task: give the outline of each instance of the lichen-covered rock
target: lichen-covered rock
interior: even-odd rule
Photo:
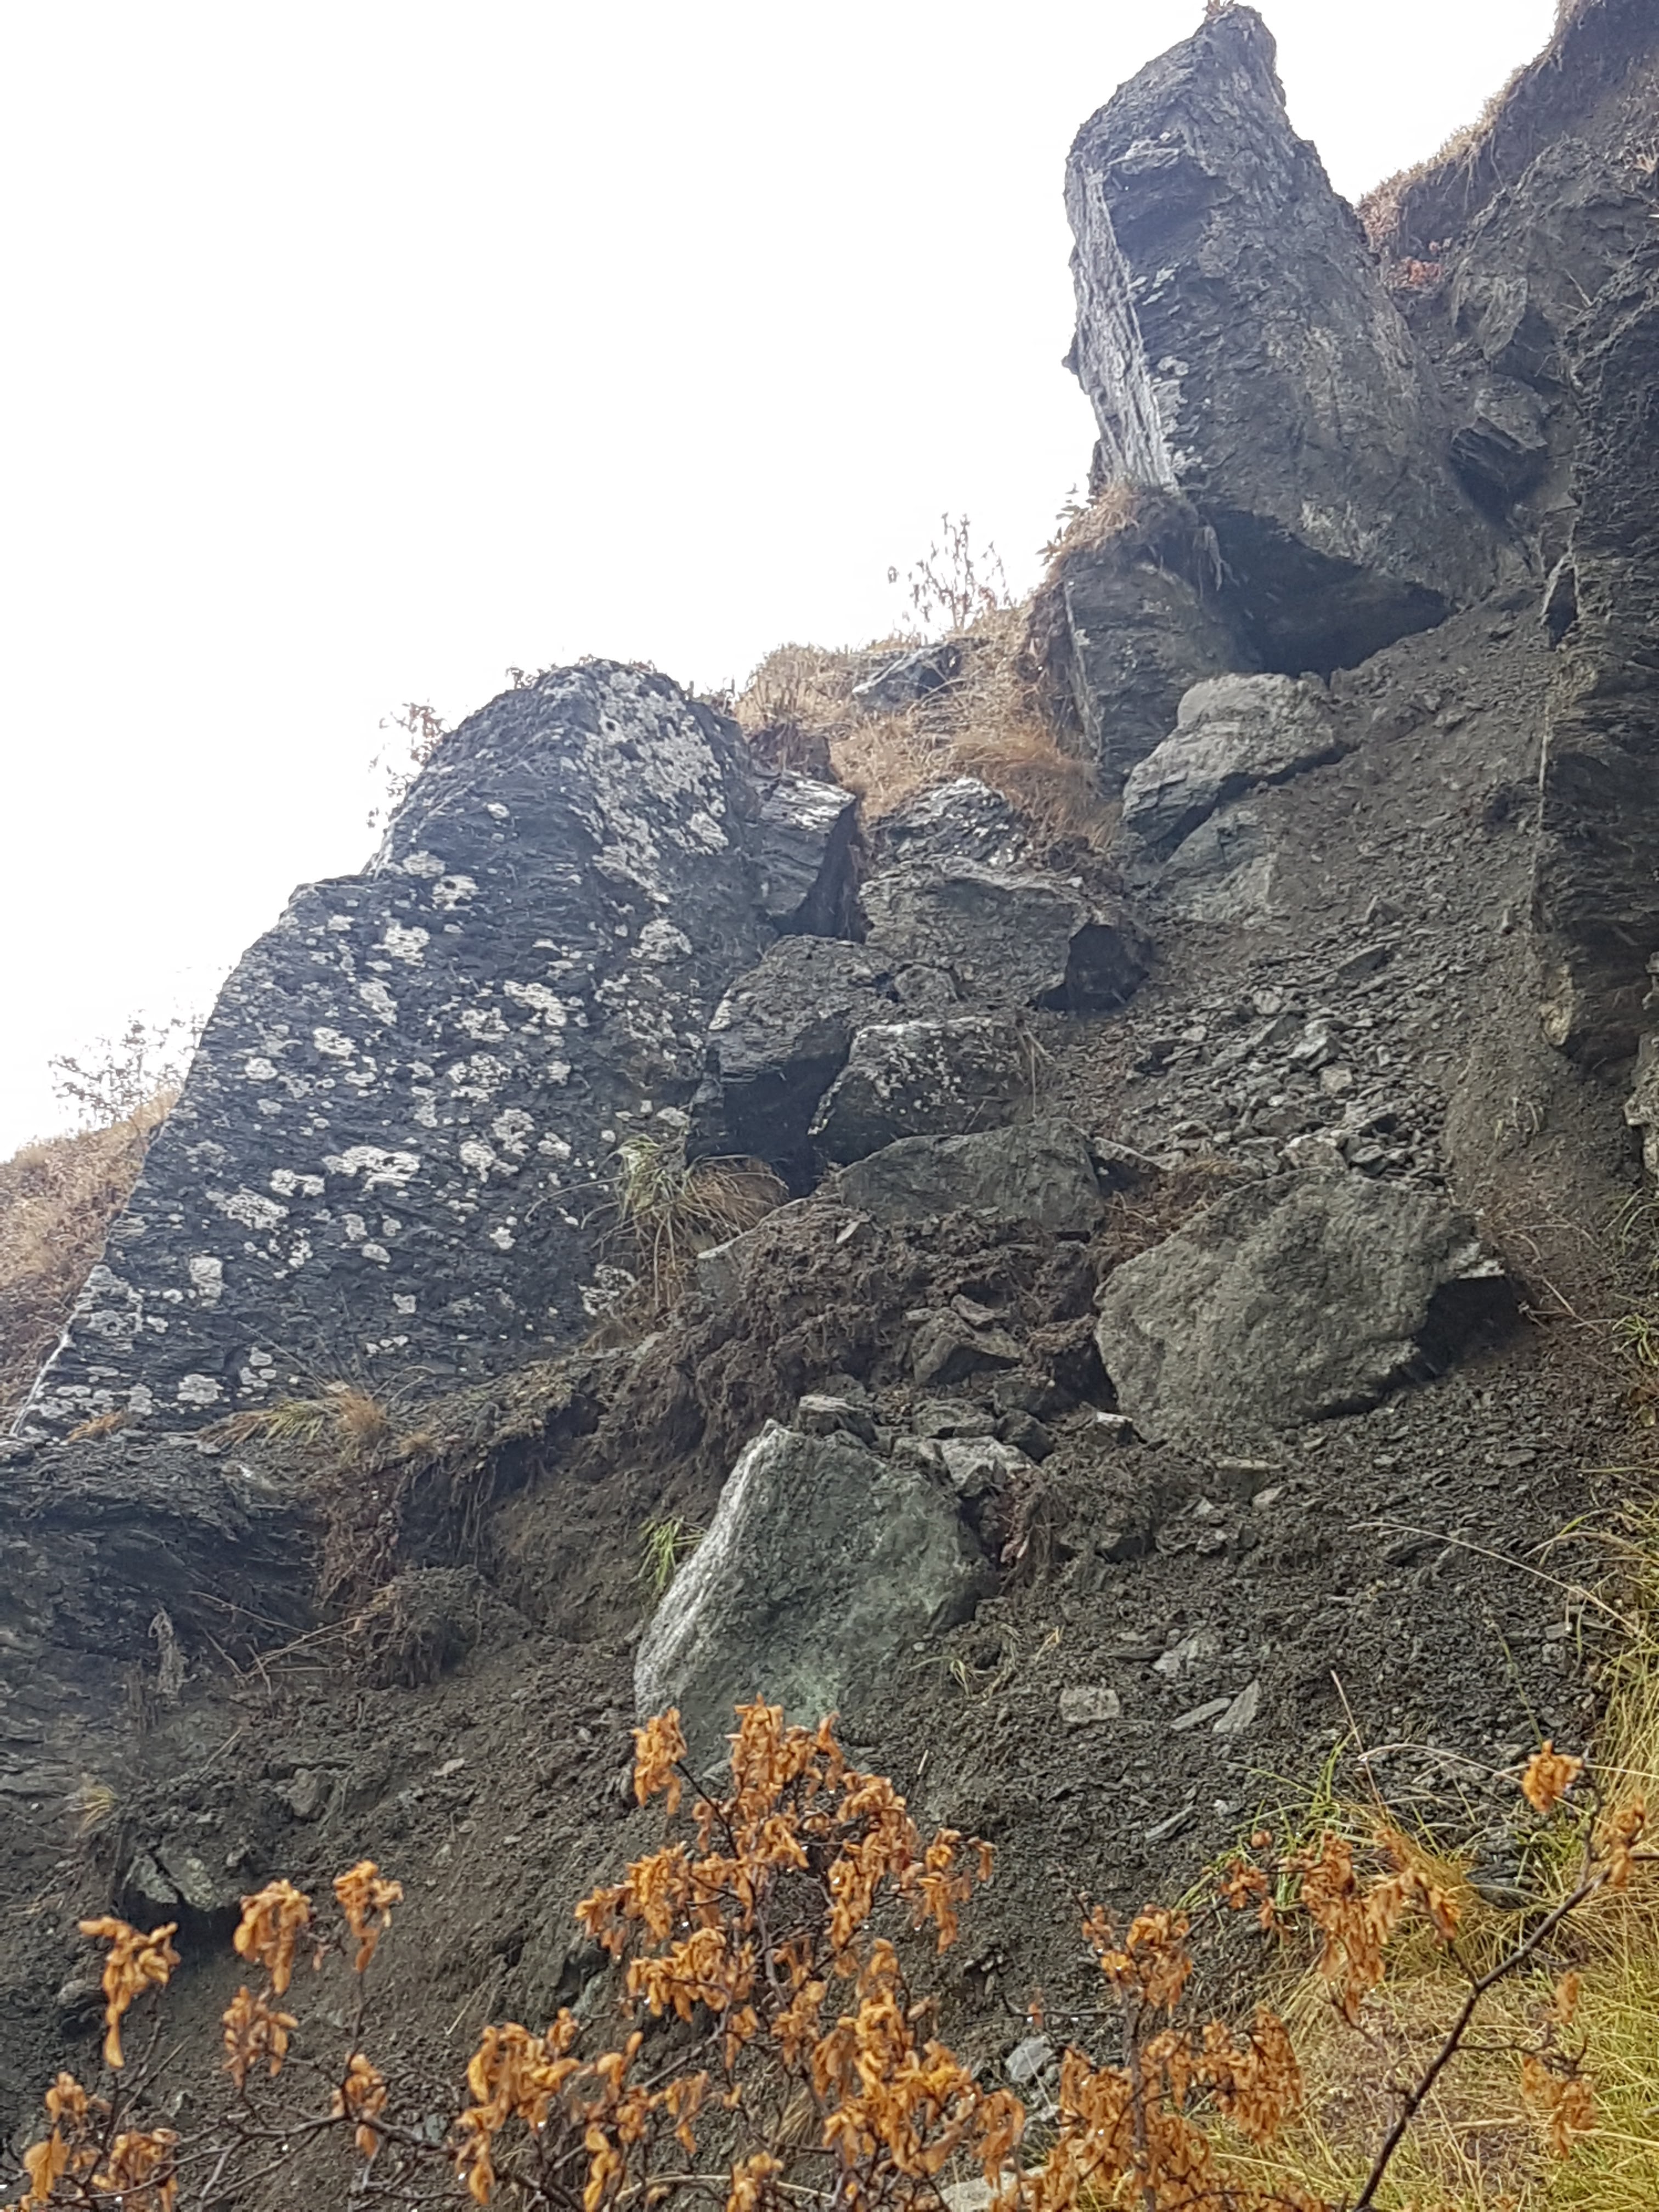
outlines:
[[[848,1163],[905,1137],[1000,1127],[1030,1111],[1033,1074],[1030,1046],[1014,1021],[1006,1015],[961,1012],[951,1017],[866,1026],[856,1034],[847,1064],[828,1091],[812,1123],[811,1137],[824,1158],[831,1163]]]
[[[635,1705],[641,1717],[678,1705],[694,1762],[703,1767],[718,1754],[721,1737],[734,1728],[733,1706],[757,1697],[783,1705],[788,1721],[811,1725],[838,1711],[854,1729],[872,1702],[889,1698],[896,1669],[914,1658],[916,1644],[964,1617],[989,1585],[984,1559],[945,1488],[914,1465],[882,1460],[848,1434],[805,1435],[769,1422],[733,1466],[706,1536],[678,1571],[641,1641],[635,1669]]]
[[[1100,426],[1103,474],[1183,490],[1214,532],[1229,577],[1224,602],[1242,617],[1265,666],[1291,673],[1353,665],[1407,631],[1426,628],[1480,592],[1495,572],[1494,543],[1449,470],[1443,407],[1350,210],[1332,190],[1316,151],[1292,131],[1275,72],[1273,40],[1254,9],[1232,6],[1131,80],[1082,128],[1067,163],[1066,198],[1075,238],[1079,332],[1073,358]]]
[[[1373,1405],[1398,1385],[1425,1377],[1449,1362],[1474,1325],[1503,1310],[1509,1297],[1499,1265],[1482,1252],[1471,1222],[1431,1191],[1347,1175],[1295,1174],[1243,1186],[1205,1209],[1177,1233],[1116,1268],[1102,1292],[1096,1344],[1121,1408],[1145,1437],[1223,1449]]]
[[[1038,871],[1004,871],[964,862],[944,866],[885,870],[865,885],[862,902],[870,924],[869,949],[890,959],[945,967],[967,996],[1006,1005],[1042,1005],[1079,1012],[1104,1011],[1125,1002],[1149,971],[1151,945],[1125,910],[1086,898],[1056,876]]]
[[[1077,1127],[1064,1120],[1043,1116],[1000,1130],[944,1138],[924,1136],[896,1142],[843,1170],[834,1184],[839,1202],[885,1224],[910,1222],[963,1210],[983,1215],[998,1228],[1036,1227],[1049,1234],[1088,1235],[1098,1222],[1103,1200],[1088,1145]]]
[[[1340,748],[1328,697],[1322,687],[1278,675],[1232,676],[1211,680],[1193,687],[1181,701],[1175,729],[1129,775],[1122,794],[1124,826],[1152,847],[1170,850],[1223,804],[1255,786],[1274,783],[1336,756]]]
[[[1574,479],[1578,507],[1572,543],[1571,609],[1548,706],[1533,919],[1545,968],[1544,1031],[1552,1043],[1595,1065],[1629,1060],[1644,1028],[1649,957],[1659,945],[1659,242],[1636,256],[1600,301],[1583,333],[1577,383],[1587,420]]]
[[[363,875],[301,889],[274,929],[248,951],[222,993],[187,1082],[24,1419],[25,1429],[52,1430],[109,1409],[186,1425],[345,1375],[368,1383],[387,1371],[406,1389],[496,1370],[581,1334],[596,1257],[595,1196],[620,1137],[666,1127],[701,1073],[706,1025],[733,972],[752,963],[771,933],[760,908],[754,795],[735,730],[662,678],[632,666],[597,663],[550,673],[494,701],[446,740],[398,811],[382,849]]]

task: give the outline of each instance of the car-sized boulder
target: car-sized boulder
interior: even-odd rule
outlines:
[[[1373,1405],[1400,1384],[1425,1379],[1450,1363],[1474,1328],[1506,1311],[1510,1297],[1498,1263],[1483,1253],[1470,1221],[1433,1191],[1350,1175],[1337,1179],[1304,1172],[1245,1185],[1206,1207],[1178,1232],[1116,1268],[1101,1296],[1096,1343],[1121,1409],[1146,1438],[1224,1449]]]
[[[738,1703],[760,1697],[782,1706],[789,1721],[809,1724],[839,1711],[854,1728],[887,1703],[918,1642],[965,1618],[989,1585],[985,1559],[944,1483],[913,1464],[888,1462],[846,1434],[806,1435],[770,1422],[742,1453],[728,1478],[707,1535],[677,1574],[640,1644],[635,1671],[635,1701],[641,1717],[678,1705],[693,1761],[701,1768],[715,1759]]]

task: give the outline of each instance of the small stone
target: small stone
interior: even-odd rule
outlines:
[[[1017,2087],[1024,2087],[1035,2082],[1055,2063],[1056,2055],[1054,2046],[1045,2036],[1032,2036],[1024,2039],[1011,2051],[1004,2063],[1006,2075]]]
[[[1021,1410],[1004,1416],[998,1425],[997,1431],[1002,1441],[1021,1451],[1034,1462],[1040,1462],[1053,1453],[1055,1440],[1049,1430],[1032,1415]]]
[[[1204,1627],[1193,1632],[1170,1647],[1156,1662],[1155,1671],[1174,1680],[1196,1663],[1220,1656],[1221,1638],[1213,1629]]]
[[[1012,1475],[1030,1469],[1031,1464],[1022,1452],[994,1438],[957,1438],[943,1441],[939,1447],[947,1479],[958,1495],[968,1500],[979,1498],[1005,1486]]]
[[[1327,1065],[1318,1072],[1321,1091],[1328,1096],[1337,1097],[1345,1095],[1353,1089],[1355,1079],[1352,1068],[1344,1065]]]
[[[877,1425],[870,1413],[842,1398],[823,1394],[806,1394],[799,1401],[792,1425],[805,1434],[824,1437],[844,1431],[873,1448],[877,1439]]]
[[[322,1811],[328,1794],[325,1778],[314,1770],[300,1769],[287,1784],[279,1788],[276,1794],[287,1805],[295,1818],[305,1822],[315,1820]]]
[[[1256,1717],[1261,1700],[1261,1682],[1257,1677],[1252,1680],[1226,1706],[1221,1716],[1215,1723],[1214,1734],[1235,1738],[1245,1732]]]
[[[1373,943],[1358,948],[1339,963],[1334,971],[1334,979],[1340,985],[1350,985],[1379,971],[1392,956],[1393,946],[1387,943]]]
[[[1136,1433],[1133,1421],[1127,1416],[1116,1413],[1096,1412],[1093,1429],[1096,1435],[1109,1444],[1120,1447],[1136,1442]]]
[[[918,1402],[910,1416],[910,1426],[918,1437],[937,1439],[951,1437],[986,1437],[994,1434],[997,1426],[994,1415],[985,1409],[958,1399],[925,1399]]]
[[[1188,1732],[1228,1712],[1235,1700],[1222,1697],[1209,1701],[1184,1713],[1170,1723],[1171,1732],[1177,1733]]]
[[[1194,1802],[1190,1801],[1176,1812],[1145,1831],[1145,1840],[1149,1844],[1156,1844],[1172,1838],[1184,1830],[1195,1816],[1196,1807]]]
[[[1067,1729],[1093,1726],[1120,1719],[1122,1711],[1119,1694],[1108,1686],[1097,1684],[1073,1684],[1060,1692],[1060,1711],[1062,1723]]]

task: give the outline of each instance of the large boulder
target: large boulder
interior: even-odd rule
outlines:
[[[945,1018],[886,1024],[859,1030],[846,1065],[827,1093],[812,1123],[811,1136],[823,1158],[835,1164],[854,1161],[903,1138],[1001,1126],[1030,1111],[1032,1087],[1032,1048],[1015,1021],[1005,1014],[960,1013]]]
[[[892,960],[942,966],[950,971],[965,995],[1006,1005],[1038,1005],[1082,1012],[1105,1011],[1126,1002],[1149,970],[1150,943],[1125,910],[1113,903],[1091,900],[1058,877],[1035,869],[1016,872],[963,862],[947,866],[901,867],[885,871],[865,884],[863,902],[870,926],[869,949]]]
[[[1004,1129],[948,1138],[919,1137],[896,1142],[845,1169],[836,1180],[835,1193],[842,1206],[866,1213],[883,1224],[912,1222],[966,1209],[1000,1228],[1036,1227],[1049,1234],[1088,1235],[1097,1224],[1104,1202],[1089,1147],[1076,1127],[1059,1118],[1040,1118]]]
[[[856,1033],[867,1023],[899,1018],[902,1012],[890,961],[862,946],[831,939],[794,936],[770,946],[756,967],[738,978],[722,999],[708,1027],[705,1078],[694,1109],[692,1149],[696,1152],[750,1156],[768,1162],[791,1183],[804,1188],[813,1170],[809,1130],[823,1096],[846,1063]]]
[[[1337,1178],[1307,1171],[1243,1186],[1206,1208],[1182,1230],[1115,1269],[1101,1296],[1096,1343],[1121,1409],[1146,1437],[1223,1449],[1371,1406],[1403,1382],[1424,1379],[1452,1359],[1473,1327],[1504,1309],[1509,1297],[1499,1265],[1482,1252],[1471,1222],[1432,1191],[1349,1175]]]
[[[678,1571],[642,1638],[636,1657],[634,1689],[641,1717],[678,1705],[694,1762],[707,1765],[733,1725],[733,1706],[757,1697],[782,1705],[789,1720],[808,1725],[840,1711],[854,1729],[891,1697],[894,1680],[922,1640],[965,1617],[988,1586],[985,1561],[945,1487],[913,1463],[884,1461],[847,1434],[805,1435],[769,1422],[732,1468],[706,1536]]]
[[[1033,610],[1032,650],[1046,672],[1052,710],[1062,722],[1074,721],[1086,755],[1098,763],[1103,781],[1113,787],[1169,733],[1182,694],[1203,678],[1258,665],[1255,653],[1220,605],[1220,577],[1213,546],[1191,508],[1176,495],[1141,491],[1118,527],[1064,552]]]
[[[1571,625],[1565,630],[1548,705],[1533,913],[1545,974],[1544,1029],[1552,1043],[1594,1065],[1628,1060],[1645,1025],[1649,955],[1659,948],[1659,241],[1638,254],[1602,297],[1582,336],[1578,386],[1587,420],[1574,477],[1577,508],[1571,551]]]
[[[1129,775],[1123,793],[1123,825],[1149,845],[1169,851],[1224,804],[1255,786],[1274,783],[1335,757],[1340,749],[1328,698],[1322,687],[1278,675],[1232,675],[1196,684],[1182,700],[1174,731]]]
[[[1072,357],[1101,430],[1100,474],[1183,490],[1213,531],[1228,578],[1225,596],[1267,667],[1292,674],[1355,664],[1407,632],[1427,628],[1480,593],[1495,573],[1495,543],[1449,469],[1445,412],[1351,210],[1332,189],[1316,152],[1292,131],[1276,73],[1274,42],[1255,10],[1234,5],[1139,73],[1082,128],[1067,163],[1066,200],[1075,238],[1078,337]]]
[[[399,809],[381,849],[363,874],[301,889],[276,927],[247,952],[222,993],[186,1083],[23,1420],[27,1431],[58,1430],[107,1411],[188,1425],[342,1376],[416,1390],[501,1370],[583,1333],[601,1244],[593,1195],[625,1133],[669,1133],[702,1069],[706,1026],[733,973],[752,963],[773,933],[761,908],[756,794],[736,729],[661,677],[629,665],[596,663],[548,673],[503,695],[447,738]]]

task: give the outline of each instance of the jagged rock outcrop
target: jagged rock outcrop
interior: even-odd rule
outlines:
[[[836,1164],[854,1161],[897,1140],[939,1131],[995,1127],[1030,1111],[1032,1087],[1031,1051],[1017,1023],[1004,1013],[962,1013],[938,1018],[871,1025],[859,1031],[848,1059],[813,1120],[811,1135],[824,1160]]]
[[[50,1430],[110,1410],[185,1425],[343,1375],[432,1388],[501,1368],[582,1333],[599,1252],[593,1216],[618,1139],[632,1132],[673,1138],[702,1068],[707,1024],[733,972],[755,960],[778,921],[833,917],[848,896],[850,818],[846,797],[793,778],[757,789],[732,727],[664,678],[629,665],[598,663],[548,674],[497,699],[449,737],[398,811],[381,851],[363,875],[305,888],[224,987],[188,1081],[25,1417],[25,1429]]]
[[[1649,955],[1659,947],[1659,244],[1650,244],[1608,287],[1580,334],[1577,386],[1586,420],[1575,477],[1577,511],[1571,555],[1571,613],[1551,691],[1533,912],[1545,971],[1545,1032],[1553,1044],[1593,1064],[1628,1061],[1645,1024]]]
[[[1474,1324],[1502,1310],[1507,1297],[1499,1265],[1482,1252],[1471,1223],[1434,1193],[1352,1176],[1303,1173],[1251,1184],[1206,1207],[1183,1230],[1118,1268],[1103,1291],[1096,1342],[1121,1406],[1143,1435],[1227,1449],[1307,1424],[1376,1404],[1391,1389],[1435,1372],[1462,1345]]]
[[[1079,331],[1072,357],[1101,428],[1099,475],[1181,489],[1213,532],[1228,575],[1224,601],[1267,668],[1291,673],[1352,665],[1407,632],[1426,628],[1479,594],[1495,574],[1494,546],[1451,472],[1443,404],[1369,252],[1356,217],[1331,188],[1315,150],[1292,131],[1274,70],[1275,46],[1259,15],[1235,6],[1141,71],[1082,128],[1067,163],[1066,200],[1074,234]]]
[[[678,1705],[694,1761],[707,1765],[734,1725],[732,1708],[757,1696],[784,1706],[787,1719],[810,1725],[839,1710],[854,1727],[891,1692],[895,1675],[920,1639],[962,1618],[988,1586],[986,1562],[946,1488],[913,1463],[884,1460],[846,1434],[806,1435],[770,1422],[734,1465],[706,1536],[677,1574],[641,1643],[635,1668],[635,1703],[641,1717]]]

